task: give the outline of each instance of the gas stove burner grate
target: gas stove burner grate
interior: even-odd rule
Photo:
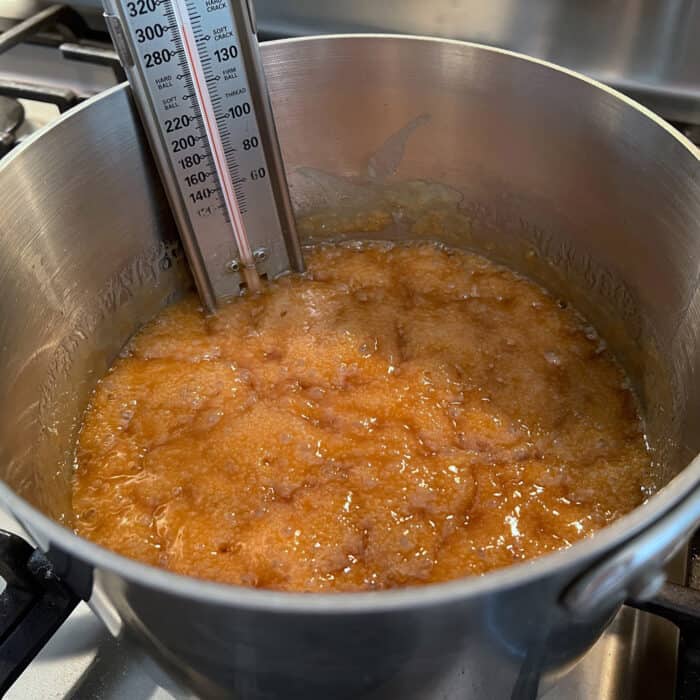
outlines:
[[[52,5],[15,24],[0,34],[0,55],[21,44],[30,44],[39,50],[57,49],[60,55],[56,58],[109,67],[118,83],[125,80],[125,74],[106,32],[92,29],[77,11],[65,5]],[[88,91],[83,93],[57,84],[45,84],[40,80],[23,80],[23,76],[19,79],[0,77],[0,156],[4,155],[16,142],[16,132],[23,119],[23,110],[17,99],[24,99],[53,104],[61,113],[93,94]]]

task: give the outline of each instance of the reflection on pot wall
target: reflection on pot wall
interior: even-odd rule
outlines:
[[[283,36],[355,31],[394,32],[439,36],[481,42],[521,52],[558,63],[593,76],[627,92],[663,114],[666,118],[700,124],[700,12],[700,0],[620,0],[616,2],[565,2],[561,0],[491,0],[435,0],[431,3],[420,0],[343,0],[330,3],[320,0],[298,0],[293,3],[277,0],[255,0],[259,28],[264,33]]]

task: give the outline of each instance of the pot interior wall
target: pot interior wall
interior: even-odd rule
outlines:
[[[656,454],[659,484],[667,482],[700,447],[700,436],[692,428],[700,417],[698,396],[700,309],[696,278],[700,265],[700,185],[696,158],[667,131],[611,94],[567,74],[511,56],[461,44],[421,40],[367,37],[321,39],[264,46],[264,61],[300,229],[308,241],[329,237],[428,238],[482,252],[531,276],[584,312],[616,351],[637,387]],[[80,109],[0,166],[0,342],[5,362],[0,378],[0,475],[17,491],[54,518],[69,517],[73,443],[91,390],[133,331],[190,286],[188,272],[126,88],[121,88]]]

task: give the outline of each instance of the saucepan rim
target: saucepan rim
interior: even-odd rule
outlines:
[[[313,614],[377,613],[397,609],[436,606],[522,585],[557,573],[578,563],[582,572],[587,565],[604,558],[605,553],[614,550],[662,518],[673,517],[673,511],[700,483],[700,454],[675,477],[644,503],[591,537],[576,543],[571,547],[478,576],[465,577],[447,582],[380,591],[348,593],[298,593],[257,589],[213,582],[169,572],[120,555],[81,537],[35,508],[0,481],[0,501],[40,539],[39,545],[46,548],[49,543],[91,565],[135,583],[167,593],[208,603],[261,611]],[[262,47],[311,42],[330,42],[380,39],[407,44],[413,42],[433,42],[501,54],[517,60],[533,63],[586,83],[613,96],[652,121],[667,132],[694,157],[700,160],[691,142],[651,111],[623,94],[593,79],[549,62],[507,50],[470,42],[419,36],[364,33],[314,36],[265,42]],[[28,138],[0,162],[0,170],[10,166],[13,160],[63,121],[114,93],[129,89],[124,83],[89,99]]]

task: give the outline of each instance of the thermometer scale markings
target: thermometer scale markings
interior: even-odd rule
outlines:
[[[104,0],[108,26],[125,68],[203,301],[212,310],[219,301],[239,293],[242,282],[254,290],[259,283],[258,272],[272,276],[291,269],[302,270],[303,266],[274,129],[247,6],[239,0],[196,1],[190,0]]]
[[[217,119],[208,90],[202,87],[200,76],[202,74],[207,82],[215,77],[209,68],[204,68],[202,63],[212,61],[208,58],[203,59],[192,48],[195,44],[194,26],[201,28],[199,21],[200,16],[190,4],[183,9],[179,3],[186,4],[181,0],[172,0],[173,15],[181,30],[184,53],[194,82],[193,86],[196,94],[202,123],[208,139],[218,178],[221,186],[228,221],[232,224],[232,228],[242,263],[245,280],[254,292],[260,289],[260,283],[255,264],[233,184],[226,167],[227,164],[218,130]],[[189,9],[191,23],[185,20]],[[236,163],[233,173],[238,169]]]

